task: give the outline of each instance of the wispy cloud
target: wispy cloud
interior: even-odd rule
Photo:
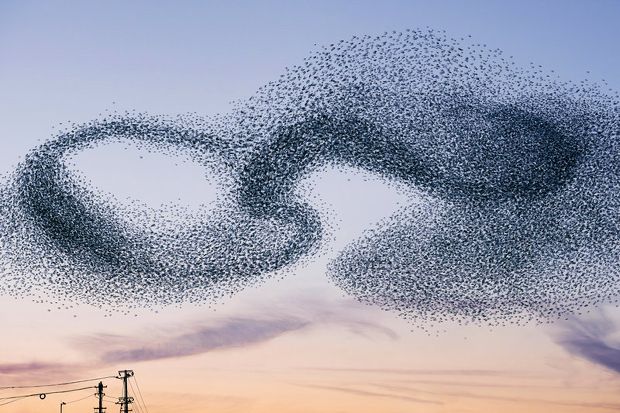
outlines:
[[[381,392],[345,387],[326,385],[304,384],[306,385],[297,385],[302,387],[341,392],[361,396],[380,398],[387,398],[407,401],[410,402],[428,404],[442,404],[441,402],[434,400],[424,399],[408,396],[390,393]]]
[[[296,384],[302,387],[342,392],[355,395],[362,396],[380,398],[387,398],[418,403],[437,404],[446,404],[450,405],[456,400],[466,399],[492,401],[498,401],[518,404],[522,404],[527,406],[538,405],[546,405],[608,410],[612,410],[616,411],[620,410],[620,404],[616,403],[577,401],[570,401],[546,399],[518,396],[507,396],[475,393],[464,391],[447,391],[443,389],[432,390],[416,388],[407,386],[401,386],[389,384],[367,383],[364,388],[352,386],[338,385],[303,384]],[[422,395],[434,398],[430,399],[420,397]],[[370,385],[371,389],[367,389]]]
[[[204,353],[216,350],[243,347],[265,342],[289,332],[299,330],[308,326],[310,322],[301,319],[284,317],[276,319],[237,318],[230,318],[213,325],[193,325],[190,331],[159,341],[156,337],[147,338],[143,343],[138,344],[134,338],[131,348],[119,349],[119,342],[127,342],[122,338],[112,345],[118,349],[104,352],[100,357],[101,361],[105,363],[134,362],[188,356]]]
[[[209,322],[196,322],[183,325],[172,325],[149,328],[132,335],[125,335],[101,333],[71,338],[72,345],[82,352],[88,360],[84,360],[78,363],[47,363],[38,361],[19,363],[0,363],[0,375],[20,377],[20,381],[44,381],[72,377],[76,374],[84,374],[88,371],[120,363],[146,361],[190,356],[218,350],[246,347],[263,343],[285,334],[304,329],[312,325],[311,321],[300,317],[283,315],[279,317],[274,316],[244,317],[228,317]]]
[[[555,337],[557,343],[572,354],[604,367],[616,373],[620,373],[620,343],[616,342],[612,339],[612,335],[620,331],[620,327],[615,323],[603,312],[599,313],[586,319],[574,317],[562,323]]]
[[[365,374],[383,374],[394,375],[417,376],[421,375],[426,376],[465,376],[469,377],[473,376],[500,377],[526,377],[530,378],[535,376],[533,373],[521,371],[498,370],[476,369],[409,369],[387,368],[377,368],[367,369],[363,368],[331,367],[306,367],[307,370],[339,372],[349,372]]]
[[[480,400],[489,400],[506,402],[522,404],[530,406],[534,404],[589,408],[591,409],[620,410],[620,403],[576,401],[569,401],[546,399],[518,396],[507,396],[475,393],[464,391],[459,391],[431,390],[386,384],[374,384],[374,386],[380,389],[391,391],[395,393],[408,394],[408,393],[433,395],[444,398],[447,397],[460,399],[464,398]]]
[[[258,345],[286,334],[326,325],[337,325],[352,333],[369,338],[379,335],[391,340],[398,339],[395,332],[379,323],[354,315],[345,303],[327,305],[319,299],[304,298],[297,301],[296,305],[279,307],[274,305],[268,309],[262,308],[253,308],[243,315],[230,316],[209,321],[199,321],[194,323],[149,329],[138,334],[126,336],[107,334],[96,334],[74,338],[73,343],[85,352],[98,354],[98,362],[105,364],[112,364],[122,362],[135,362],[191,356],[209,352]],[[95,352],[102,347],[103,342],[107,351],[100,353]]]
[[[360,315],[364,313],[365,306],[354,300],[350,299],[344,299],[327,302],[319,297],[299,296],[291,300],[281,303],[281,312],[295,314],[299,317],[312,321],[312,325],[335,325],[351,333],[356,334],[368,339],[373,339],[378,336],[394,340],[399,338],[398,334],[393,330],[371,319],[367,319]],[[295,309],[292,313],[290,309]]]
[[[0,363],[0,389],[4,384],[19,385],[24,383],[37,382],[45,383],[50,380],[55,380],[60,378],[67,379],[72,379],[76,369],[74,365],[67,363],[52,363],[33,361],[32,362],[14,363]]]
[[[382,339],[395,340],[399,337],[393,330],[355,311],[355,305],[348,300],[326,303],[319,298],[307,297],[298,297],[294,302],[272,303],[269,308],[252,306],[243,313],[207,320],[202,320],[177,324],[150,326],[129,334],[96,333],[69,338],[74,348],[84,354],[84,360],[72,364],[34,362],[0,364],[0,374],[20,374],[24,377],[32,377],[36,375],[49,378],[97,369],[120,363],[150,361],[164,359],[186,357],[214,351],[221,351],[259,345],[284,335],[308,330],[324,326],[336,325],[342,329],[369,339]]]
[[[0,364],[0,374],[20,374],[34,372],[42,371],[46,371],[51,369],[55,369],[59,367],[57,364],[34,362],[29,362],[27,363],[10,363]]]

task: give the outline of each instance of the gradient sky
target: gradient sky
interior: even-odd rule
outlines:
[[[392,314],[356,303],[331,284],[323,273],[333,253],[412,198],[395,187],[354,171],[327,171],[307,178],[317,184],[311,202],[329,204],[335,228],[323,252],[286,279],[277,276],[224,302],[112,315],[77,303],[71,309],[0,296],[0,386],[63,381],[114,374],[120,369],[134,369],[150,413],[178,412],[331,413],[559,412],[563,413],[620,411],[620,311],[615,308],[593,309],[591,316],[561,324],[494,328],[445,324],[437,335],[430,335]],[[605,79],[612,90],[620,90],[620,1],[390,1],[133,2],[0,1],[0,170],[7,173],[26,152],[67,123],[88,121],[107,111],[133,110],[168,115],[191,112],[208,115],[229,111],[231,101],[245,98],[321,45],[356,35],[423,27],[443,29],[452,37],[469,35],[492,48],[500,48],[524,66],[535,61],[567,80]],[[120,198],[131,197],[152,205],[173,201],[193,208],[214,198],[218,184],[205,179],[199,166],[113,144],[79,154],[76,168],[98,187]],[[0,412],[58,412],[59,403],[89,396],[87,392],[36,398],[0,406]],[[91,411],[95,398],[65,405],[64,412]],[[108,379],[107,396],[120,396],[119,380]],[[22,393],[0,390],[0,398]],[[118,407],[107,403],[109,412]]]

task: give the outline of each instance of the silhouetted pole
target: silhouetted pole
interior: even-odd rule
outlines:
[[[63,401],[63,402],[60,403],[60,413],[64,412],[63,411],[63,406],[67,404]]]
[[[103,393],[103,389],[108,386],[104,386],[102,382],[99,382],[97,389],[98,390],[96,396],[97,394],[98,400],[98,406],[96,409],[95,413],[104,413],[105,408],[103,406],[103,397],[105,394]]]
[[[128,379],[134,375],[133,370],[125,370],[119,371],[119,375],[123,382],[123,395],[118,402],[121,404],[121,413],[128,413],[130,412],[129,408],[129,404],[133,403],[133,398],[128,396]]]

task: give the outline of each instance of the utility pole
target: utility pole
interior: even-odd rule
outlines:
[[[98,386],[97,387],[98,392],[97,390],[96,396],[98,397],[98,406],[99,407],[95,408],[95,413],[104,413],[106,408],[104,407],[103,406],[103,396],[105,395],[102,390],[108,386],[104,386],[102,382],[99,382]]]
[[[121,405],[121,413],[128,413],[132,410],[129,409],[129,404],[133,403],[133,397],[128,396],[128,379],[134,375],[134,372],[131,370],[124,370],[118,372],[120,377],[123,381],[123,396],[119,398],[119,402],[116,403]]]

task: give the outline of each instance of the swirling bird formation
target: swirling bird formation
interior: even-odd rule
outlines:
[[[463,320],[489,324],[554,319],[592,305],[615,300],[620,283],[620,157],[620,104],[617,96],[594,84],[565,82],[537,67],[521,68],[500,51],[430,30],[414,30],[359,37],[322,48],[241,103],[230,113],[200,123],[189,116],[172,120],[146,116],[115,115],[70,129],[30,152],[0,189],[0,257],[4,292],[20,296],[42,292],[69,300],[111,306],[127,301],[137,306],[155,306],[188,301],[205,302],[228,295],[308,259],[319,246],[326,230],[319,214],[298,193],[299,182],[311,172],[327,166],[354,168],[415,189],[421,199],[381,222],[343,250],[329,266],[329,277],[349,295],[417,321]],[[195,216],[180,216],[173,228],[147,218],[99,193],[72,173],[66,163],[76,153],[114,140],[128,140],[151,151],[189,156],[227,184],[214,209]]]

